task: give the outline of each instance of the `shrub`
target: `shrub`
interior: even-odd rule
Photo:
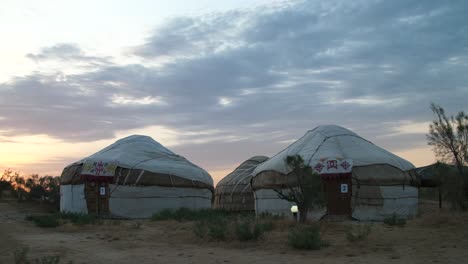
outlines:
[[[79,225],[83,225],[92,224],[96,223],[97,219],[95,215],[90,214],[78,213],[62,212],[58,214],[58,217],[62,219],[71,221],[74,224]]]
[[[328,244],[321,240],[319,226],[317,225],[299,225],[290,229],[288,240],[289,245],[297,249],[308,249],[317,250],[324,246]]]
[[[363,240],[367,238],[371,231],[371,225],[365,224],[367,225],[358,225],[352,226],[348,229],[347,230],[346,236],[348,241],[352,242],[360,240]]]
[[[207,222],[208,224],[208,235],[211,239],[218,240],[224,240],[226,239],[227,227],[227,223],[226,219],[218,217],[211,220]]]
[[[240,241],[257,240],[260,235],[264,232],[262,228],[259,224],[252,221],[248,219],[243,219],[243,220],[236,222],[235,225],[234,229],[236,236]]]
[[[28,216],[27,215],[26,220],[34,222],[36,226],[41,227],[47,228],[51,228],[56,227],[60,225],[60,223],[58,219],[59,218],[54,215],[43,215],[39,216]]]
[[[406,224],[406,220],[403,218],[398,218],[395,213],[392,216],[384,219],[384,223],[391,226],[404,226]]]

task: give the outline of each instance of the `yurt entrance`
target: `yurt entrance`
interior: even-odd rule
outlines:
[[[327,215],[346,215],[350,216],[352,212],[351,207],[352,181],[351,183],[352,169],[352,160],[345,160],[329,159],[322,162],[317,163],[314,168],[319,174],[323,184],[327,206]]]
[[[334,177],[322,178],[323,183],[326,195],[327,207],[327,211],[328,215],[351,215],[351,177],[336,175]]]
[[[83,167],[82,174],[84,178],[85,182],[85,194],[87,209],[89,214],[93,214],[101,216],[105,216],[109,215],[109,200],[110,196],[109,183],[113,181],[113,176],[116,168],[115,164],[100,161],[98,162],[85,162]]]
[[[109,184],[106,182],[101,182],[101,183],[93,181],[86,181],[85,186],[85,194],[88,213],[98,215],[109,215]]]

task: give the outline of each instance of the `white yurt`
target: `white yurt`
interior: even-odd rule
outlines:
[[[98,152],[92,155],[65,167],[61,176],[60,199],[60,211],[65,212],[90,213],[114,217],[133,218],[146,218],[163,209],[184,207],[193,209],[202,208],[210,208],[213,192],[213,180],[207,172],[181,156],[177,155],[148,136],[133,135],[119,140]]]
[[[325,215],[342,214],[360,220],[382,220],[394,214],[399,217],[409,218],[416,215],[418,206],[418,190],[416,186],[416,179],[411,170],[415,168],[411,163],[377,146],[349,130],[335,125],[324,125],[309,131],[301,138],[268,160],[256,167],[253,172],[252,186],[255,196],[255,207],[257,213],[290,214],[290,209],[293,204],[279,198],[276,190],[286,190],[297,185],[297,181],[286,161],[287,156],[300,155],[303,159],[321,178],[326,194],[326,205],[309,213],[312,217],[319,218]]]
[[[217,185],[215,189],[214,208],[227,210],[230,211],[254,211],[254,197],[250,182],[252,178],[252,172],[255,168],[257,166],[269,158],[268,157],[262,156],[254,156],[240,164],[237,168],[222,179]]]

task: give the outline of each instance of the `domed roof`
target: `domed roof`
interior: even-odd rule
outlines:
[[[411,163],[377,146],[353,132],[345,128],[334,125],[323,125],[309,131],[301,138],[265,162],[256,167],[253,173],[253,176],[265,171],[274,171],[285,174],[291,173],[291,169],[286,163],[286,157],[293,155],[300,155],[308,165],[313,166],[318,162],[328,158],[351,159],[354,167],[381,164],[385,164],[390,165],[404,171],[415,168]]]
[[[225,187],[229,186],[232,188],[224,188],[227,190],[229,189],[230,192],[236,192],[246,191],[243,189],[239,189],[235,187],[239,186],[243,188],[250,184],[250,180],[252,176],[251,174],[255,167],[259,164],[263,162],[269,158],[265,156],[254,156],[240,164],[237,168],[221,180],[217,185],[217,190],[219,186],[220,187]]]
[[[72,164],[67,167],[88,162],[105,162],[114,163],[119,167],[130,169],[139,169],[151,172],[176,176],[190,180],[203,182],[212,186],[213,182],[212,178],[206,171],[192,163],[183,157],[176,154],[165,147],[150,137],[141,135],[133,135],[121,139],[92,155]]]

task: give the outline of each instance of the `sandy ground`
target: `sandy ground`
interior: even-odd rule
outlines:
[[[26,215],[42,213],[46,210],[37,206],[0,201],[0,263],[13,263],[13,253],[15,249],[29,248],[30,256],[35,258],[47,255],[59,255],[63,264],[71,260],[75,263],[240,263],[400,263],[468,263],[468,214],[453,213],[447,210],[440,211],[435,203],[427,201],[421,204],[421,216],[408,222],[405,227],[392,227],[379,223],[372,223],[372,231],[367,240],[352,243],[346,240],[346,229],[358,222],[329,222],[322,225],[324,239],[330,243],[329,247],[316,251],[304,251],[291,249],[286,244],[288,234],[286,224],[281,222],[276,223],[276,228],[259,241],[246,243],[236,242],[218,242],[202,241],[194,236],[191,230],[193,223],[188,222],[180,223],[174,221],[154,222],[146,220],[109,220],[100,225],[76,226],[69,224],[57,228],[47,229],[35,227],[33,223],[24,220]]]

